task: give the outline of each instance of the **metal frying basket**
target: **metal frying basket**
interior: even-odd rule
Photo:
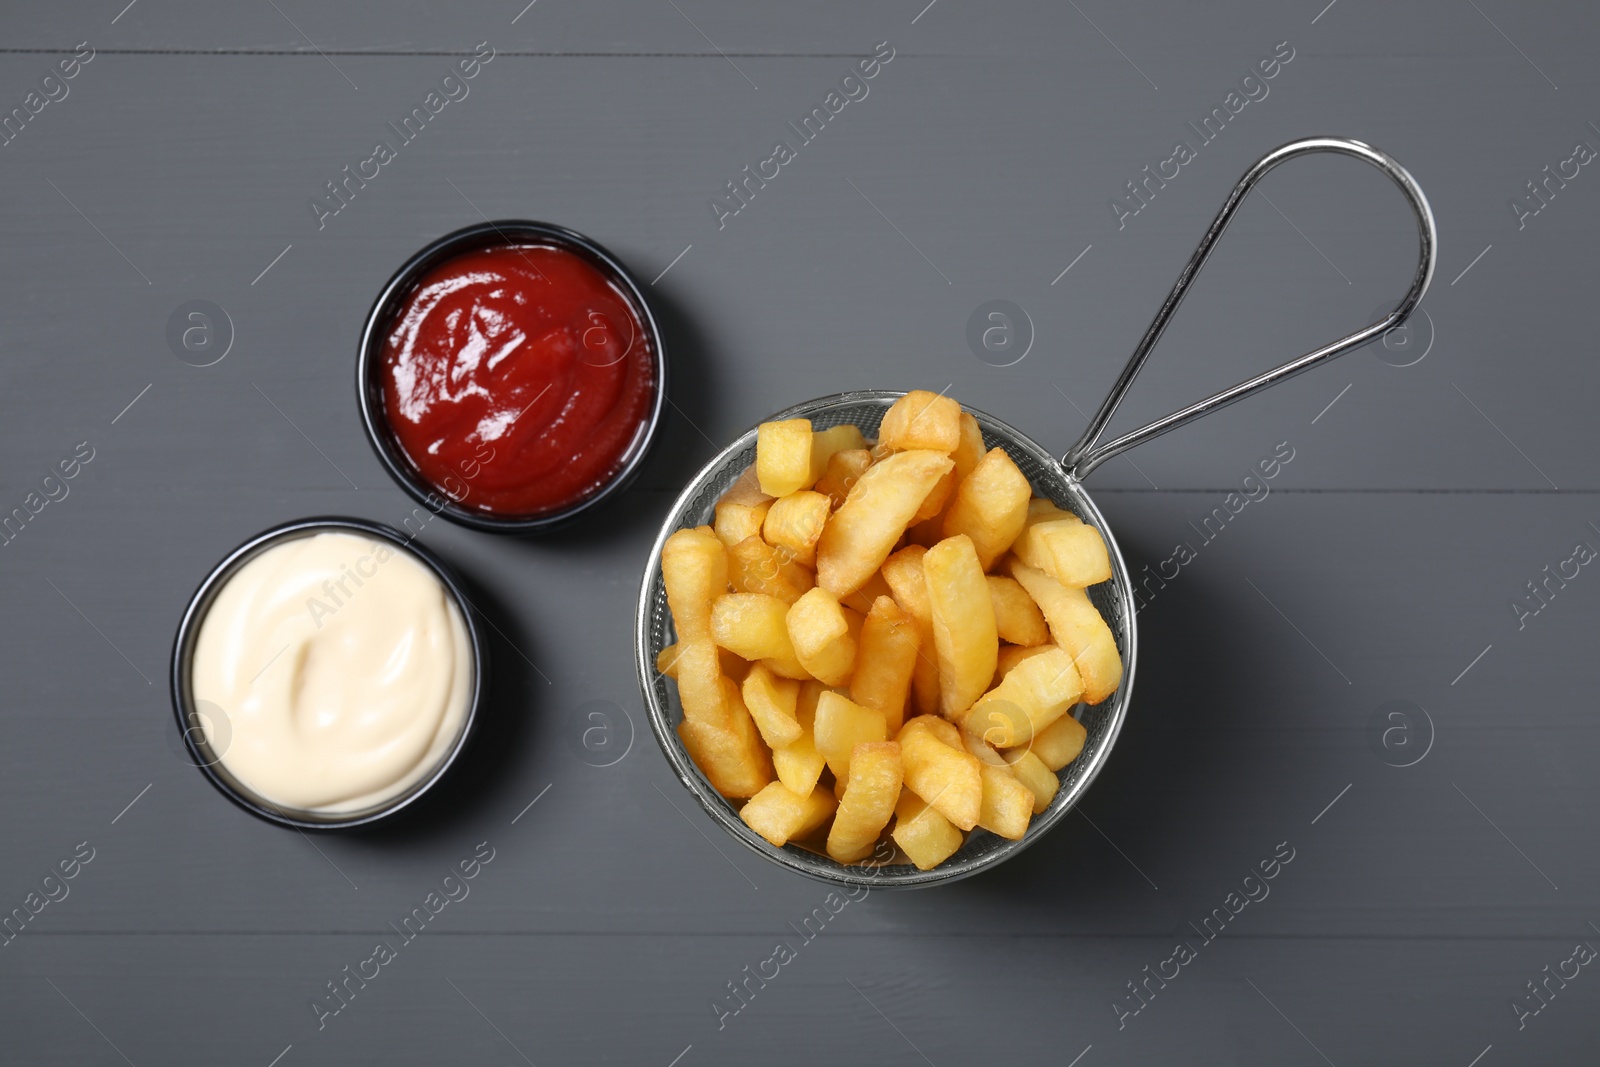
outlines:
[[[733,804],[716,792],[686,753],[674,729],[683,714],[674,688],[655,668],[657,654],[675,639],[659,563],[664,542],[677,529],[711,523],[717,500],[755,460],[756,429],[752,427],[709,462],[676,500],[652,549],[643,578],[636,622],[636,665],[652,729],[675,774],[713,820],[746,846],[782,867],[835,885],[908,888],[954,881],[1000,862],[1038,840],[1081,799],[1105,763],[1125,718],[1136,672],[1137,638],[1132,586],[1126,564],[1104,517],[1081,484],[1084,477],[1103,461],[1208,413],[1369,342],[1405,321],[1425,294],[1434,272],[1437,242],[1434,219],[1425,196],[1409,173],[1389,155],[1356,140],[1312,137],[1286,144],[1261,157],[1234,187],[1083,436],[1060,461],[1019,430],[983,412],[967,409],[981,426],[986,448],[1003,447],[1029,480],[1036,495],[1047,497],[1102,532],[1112,563],[1112,578],[1086,591],[1112,630],[1125,667],[1120,688],[1098,706],[1081,705],[1075,713],[1088,732],[1081,755],[1059,772],[1060,788],[1047,810],[1034,817],[1023,839],[1012,841],[975,829],[956,854],[932,870],[922,872],[907,862],[873,867],[844,865],[794,844],[777,849],[743,824]],[[1405,299],[1384,319],[1100,446],[1098,439],[1246,195],[1265,174],[1290,159],[1317,152],[1334,152],[1352,156],[1376,167],[1397,184],[1416,215],[1420,245],[1419,264]],[[901,392],[859,391],[814,399],[768,417],[773,420],[808,417],[817,430],[853,422],[869,437],[876,436],[882,417]]]

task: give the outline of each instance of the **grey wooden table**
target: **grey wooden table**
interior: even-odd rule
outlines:
[[[0,512],[27,511],[0,549],[5,733],[0,744],[0,911],[21,910],[0,947],[0,1061],[22,1064],[711,1063],[1572,1064],[1596,1058],[1600,890],[1596,627],[1600,604],[1594,305],[1600,15],[1581,2],[1009,3],[753,5],[717,1],[349,4],[113,0],[0,13],[4,254],[0,258]],[[1441,225],[1440,269],[1414,328],[1106,464],[1090,481],[1136,569],[1194,552],[1144,609],[1138,690],[1120,746],[1081,809],[1015,862],[948,888],[846,901],[760,862],[698,816],[648,734],[628,659],[637,574],[666,502],[722,441],[779,407],[843,388],[944,388],[1064,451],[1104,392],[1228,188],[1262,151],[1311,133],[1356,136],[1394,153],[1426,188]],[[592,234],[652,283],[675,359],[670,420],[637,489],[572,534],[520,542],[435,522],[422,538],[468,577],[494,625],[496,688],[486,735],[438,801],[392,830],[314,839],[261,823],[229,804],[180,756],[164,680],[172,634],[190,591],[225,551],[270,524],[322,512],[397,522],[410,507],[364,441],[352,393],[355,343],[371,298],[396,265],[428,239],[488,216],[546,219]],[[1383,177],[1349,160],[1318,158],[1285,167],[1251,197],[1115,425],[1130,427],[1371,320],[1403,291],[1415,250],[1407,210]],[[313,1006],[475,851],[493,855],[476,878],[335,1014]],[[327,194],[433,92],[451,94],[370,181]],[[1208,532],[1202,522],[1273,453],[1291,454],[1269,491]],[[734,215],[725,189],[782,141],[796,154]],[[970,345],[968,325],[995,299],[1014,304],[1009,350]],[[610,705],[616,738],[595,752],[581,742],[593,701]],[[853,94],[809,141],[790,130],[837,91]],[[171,340],[196,300],[209,302],[212,333]],[[771,981],[743,984],[781,941],[796,954]],[[874,49],[891,56],[868,83],[840,83]],[[440,86],[459,58],[489,55],[469,82]]]

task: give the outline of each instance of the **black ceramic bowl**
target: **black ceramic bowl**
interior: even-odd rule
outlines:
[[[516,534],[540,534],[571,523],[623,490],[634,479],[655,437],[665,403],[667,384],[667,361],[661,333],[654,314],[639,285],[618,259],[597,243],[572,230],[542,222],[505,220],[467,227],[435,240],[411,257],[385,285],[370,311],[361,339],[357,365],[357,391],[362,420],[377,455],[395,481],[417,501],[454,522],[483,531]],[[501,515],[461,506],[418,472],[393,437],[385,412],[382,377],[378,372],[383,345],[395,312],[423,275],[446,259],[481,248],[509,244],[532,244],[556,247],[585,259],[613,284],[629,302],[652,348],[657,389],[644,427],[610,480],[586,497],[560,509],[529,515]]]
[[[475,728],[479,712],[488,692],[488,652],[484,635],[475,622],[470,602],[456,579],[438,558],[417,542],[391,527],[354,518],[324,517],[298,520],[263,532],[231,552],[211,572],[193,596],[180,622],[174,645],[170,682],[177,721],[189,758],[225,796],[253,814],[271,822],[307,830],[335,830],[369,825],[390,818],[415,802],[438,782],[461,755]],[[367,809],[348,812],[328,813],[279,806],[234,778],[222,762],[225,752],[214,748],[191,688],[191,667],[201,624],[224,584],[246,563],[274,545],[319,532],[349,532],[386,541],[420,561],[440,580],[462,617],[472,651],[474,675],[466,713],[457,737],[432,771],[404,792]]]

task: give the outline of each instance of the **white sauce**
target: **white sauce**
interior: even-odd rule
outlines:
[[[190,672],[194,699],[215,706],[227,720],[203,724],[225,770],[262,797],[279,806],[322,813],[356,812],[398,795],[430,773],[451,748],[463,726],[474,681],[474,661],[465,623],[447,589],[430,569],[408,551],[354,532],[321,532],[283,542],[255,556],[229,578],[202,619]],[[203,719],[214,715],[213,708],[199,704]]]

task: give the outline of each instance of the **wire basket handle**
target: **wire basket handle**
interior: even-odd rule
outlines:
[[[1239,180],[1186,265],[1111,390],[1079,440],[1062,459],[1068,475],[1081,480],[1105,460],[1258,391],[1368,343],[1405,321],[1420,302],[1432,279],[1437,257],[1437,229],[1427,198],[1410,174],[1391,156],[1358,140],[1319,136],[1287,143],[1262,156]],[[1354,157],[1375,166],[1398,185],[1416,216],[1420,247],[1419,262],[1409,291],[1394,311],[1380,321],[1097,447],[1096,443],[1186,295],[1188,289],[1251,189],[1271,170],[1293,158],[1319,152],[1334,152]]]

